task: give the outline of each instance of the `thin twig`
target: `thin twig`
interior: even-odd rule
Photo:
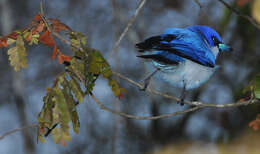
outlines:
[[[200,106],[193,107],[182,111],[170,113],[168,114],[164,114],[157,116],[138,116],[117,111],[107,107],[98,100],[95,96],[95,95],[92,94],[91,96],[94,101],[100,108],[100,109],[108,111],[114,114],[116,114],[126,118],[134,119],[139,120],[154,120],[163,118],[172,117],[178,115],[183,114],[197,110],[201,108]]]
[[[121,41],[128,31],[130,27],[131,27],[135,20],[138,15],[145,4],[147,0],[142,0],[139,4],[135,12],[129,20],[127,24],[127,25],[123,31],[120,36],[115,43],[112,50],[109,53],[109,57],[108,55],[109,59],[113,54],[113,53],[117,51],[118,48],[120,43],[121,43]]]
[[[33,128],[39,126],[37,124],[33,124],[31,125],[30,125],[19,128],[14,129],[6,132],[0,136],[0,140],[4,139],[5,137],[19,131],[22,131],[28,128]]]
[[[198,5],[201,10],[202,6],[198,0],[194,0],[194,2]]]
[[[247,20],[255,27],[260,30],[260,26],[251,16],[245,15],[241,13],[236,9],[228,4],[228,3],[223,0],[217,0],[220,2],[226,7],[239,16]]]

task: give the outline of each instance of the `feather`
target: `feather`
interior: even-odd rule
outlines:
[[[207,45],[207,44],[200,36],[193,32],[187,29],[173,28],[171,29],[167,29],[162,35],[156,36],[151,37],[140,43],[136,44],[137,49],[138,48],[139,52],[146,52],[148,56],[149,51],[150,52],[159,51],[163,52],[160,55],[165,52],[168,52],[177,56],[183,58],[187,59],[207,67],[214,67],[215,65],[215,57]],[[169,55],[168,53],[163,57],[167,59],[167,55]],[[154,59],[154,56],[153,58],[150,59]]]
[[[179,63],[179,61],[175,61],[174,59],[171,59],[159,54],[153,54],[149,55],[140,55],[136,57],[147,59],[151,59],[160,63],[168,64],[173,65],[178,65]]]

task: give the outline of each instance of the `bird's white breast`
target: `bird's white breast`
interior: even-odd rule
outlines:
[[[182,63],[172,70],[171,71],[167,70],[168,71],[161,70],[161,72],[157,74],[157,77],[162,78],[167,81],[172,85],[176,87],[183,88],[185,82],[186,86],[186,88],[187,90],[199,87],[199,86],[207,81],[215,71],[216,70],[216,66],[215,68],[206,67],[196,63],[189,60],[186,60],[186,61]]]
[[[219,66],[215,66],[214,68],[204,66],[194,62],[187,59],[186,60],[177,65],[160,65],[159,63],[153,62],[146,63],[149,71],[150,70],[151,70],[150,66],[153,66],[157,68],[161,68],[159,72],[155,74],[155,77],[160,80],[162,79],[166,81],[171,84],[171,85],[176,87],[183,88],[185,83],[186,89],[187,90],[197,88],[204,83],[209,80],[209,79]],[[219,51],[217,47],[212,47],[211,50],[215,57],[215,59],[217,58]]]

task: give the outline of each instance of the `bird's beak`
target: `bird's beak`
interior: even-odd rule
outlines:
[[[233,48],[225,44],[220,43],[218,46],[218,47],[221,52],[224,51],[233,51]]]

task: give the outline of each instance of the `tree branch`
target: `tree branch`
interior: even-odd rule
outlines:
[[[259,30],[260,30],[260,26],[251,16],[245,15],[241,13],[236,9],[228,4],[228,3],[223,0],[217,0],[220,2],[227,8],[229,9],[236,14],[241,17],[247,20],[255,27]]]
[[[146,2],[146,0],[142,0],[139,4],[135,12],[131,18],[129,20],[127,24],[127,25],[124,30],[121,34],[120,36],[115,43],[112,50],[109,52],[109,56],[107,57],[111,57],[112,56],[114,52],[116,52],[118,48],[120,43],[121,43],[121,41],[128,31],[130,27],[131,27],[139,13],[145,4]]]
[[[29,128],[33,128],[39,126],[37,124],[33,124],[31,125],[30,125],[19,128],[14,129],[6,132],[0,136],[0,140],[4,139],[5,137],[19,131],[22,131]]]
[[[163,114],[158,116],[138,116],[121,112],[111,109],[107,107],[96,98],[95,95],[92,94],[91,96],[94,101],[100,108],[100,109],[108,111],[114,114],[116,114],[126,118],[134,119],[139,120],[154,120],[163,118],[172,117],[177,115],[184,114],[190,112],[195,111],[201,108],[200,106],[193,107],[185,110],[171,113],[167,114]]]
[[[234,107],[243,106],[255,103],[260,102],[259,100],[255,99],[254,100],[252,95],[252,99],[250,99],[246,101],[241,101],[233,103],[223,104],[208,104],[197,101],[193,101],[193,102],[185,100],[183,103],[188,105],[200,107],[205,108],[205,107],[216,108],[225,108]],[[153,94],[155,94],[163,97],[166,98],[173,100],[177,102],[180,101],[180,98],[166,94],[162,93],[158,91],[148,87],[147,90],[149,92]],[[143,87],[142,84],[138,83],[139,82],[134,81],[127,77],[117,72],[113,72],[113,74],[126,81],[139,88],[141,88]]]

